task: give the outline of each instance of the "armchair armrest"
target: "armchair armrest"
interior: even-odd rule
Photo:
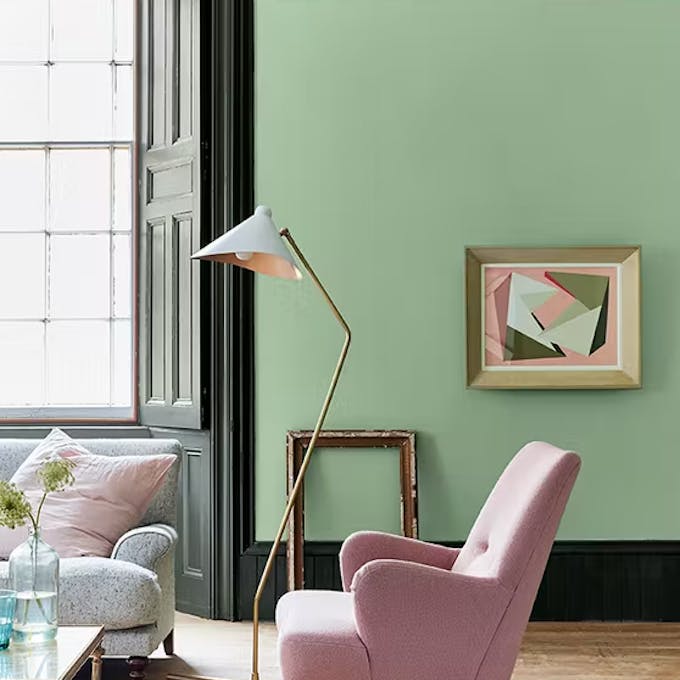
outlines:
[[[153,524],[133,529],[124,534],[116,543],[111,554],[112,559],[122,560],[133,563],[151,570],[157,573],[159,563],[165,556],[174,551],[177,540],[177,534],[174,528],[168,525],[160,524]]]
[[[450,570],[459,554],[459,550],[400,536],[380,532],[362,531],[353,534],[344,541],[340,554],[340,563],[343,589],[348,592],[356,572],[367,563],[379,559],[391,559],[418,563],[440,568]]]
[[[367,648],[375,677],[398,678],[417,677],[426,678],[445,677],[451,680],[463,680],[476,677],[481,662],[512,595],[496,578],[482,578],[456,573],[431,566],[395,560],[375,560],[365,565],[355,574],[352,586],[357,632]]]

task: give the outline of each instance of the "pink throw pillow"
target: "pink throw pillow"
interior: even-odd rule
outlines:
[[[26,493],[34,509],[42,496],[42,488],[36,473],[43,461],[56,455],[73,458],[76,465],[73,471],[76,483],[62,491],[49,494],[43,508],[40,521],[42,538],[56,550],[61,557],[94,556],[109,557],[116,542],[124,533],[138,525],[177,457],[171,455],[127,456],[110,457],[92,454],[60,430],[54,428],[22,464],[10,480]],[[7,559],[12,550],[28,537],[28,527],[23,527],[12,530],[0,526],[0,559]]]

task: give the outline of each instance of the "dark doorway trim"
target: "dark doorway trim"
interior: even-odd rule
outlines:
[[[228,619],[235,618],[237,610],[239,558],[244,544],[252,533],[252,516],[243,509],[251,507],[252,467],[254,432],[253,276],[242,268],[204,267],[210,290],[210,361],[206,363],[203,384],[209,386],[206,400],[216,465],[214,506],[216,533],[215,550],[214,617]],[[204,0],[206,5],[205,42],[208,48],[204,78],[204,129],[208,130],[203,147],[204,185],[208,186],[204,242],[211,240],[247,217],[254,210],[253,75],[253,0]]]

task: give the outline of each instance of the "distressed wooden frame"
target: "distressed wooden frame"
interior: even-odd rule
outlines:
[[[640,272],[640,246],[614,246],[610,247],[519,248],[466,247],[467,386],[480,389],[621,389],[641,387]],[[504,265],[508,263],[518,264],[531,263],[569,263],[621,265],[620,292],[623,303],[620,310],[619,323],[621,339],[621,367],[616,369],[590,370],[527,370],[489,371],[483,368],[483,355],[482,319],[483,307],[482,282],[482,264]]]
[[[418,538],[417,501],[417,473],[415,439],[415,432],[407,430],[342,430],[340,431],[322,431],[316,444],[317,448],[399,448],[400,460],[401,514],[401,527],[404,537]],[[286,550],[288,590],[304,589],[304,487],[301,488],[298,500],[289,519],[287,546]],[[305,451],[310,442],[312,434],[311,430],[289,431],[286,438],[287,464],[287,490],[290,494],[298,474]]]

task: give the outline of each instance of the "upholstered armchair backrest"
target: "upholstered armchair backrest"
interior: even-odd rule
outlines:
[[[492,491],[453,567],[453,571],[475,576],[496,577],[510,596],[476,674],[476,680],[510,680],[521,642],[560,521],[580,467],[580,458],[574,453],[564,451],[546,443],[534,442],[525,446],[510,463]]]
[[[580,466],[580,459],[575,453],[567,452],[543,442],[533,442],[526,445],[511,461],[499,479],[483,507],[453,567],[453,571],[473,576],[497,577],[507,589],[514,590],[524,576],[531,557],[537,552],[545,552],[546,560],[569,495]]]

